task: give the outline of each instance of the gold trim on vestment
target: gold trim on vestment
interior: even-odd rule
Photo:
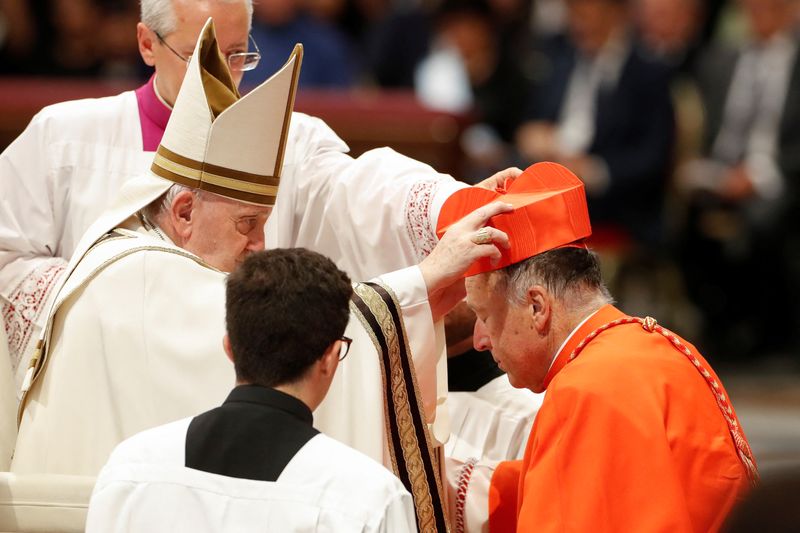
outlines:
[[[426,533],[437,531],[433,496],[426,473],[420,446],[426,447],[433,462],[433,471],[440,495],[443,494],[440,472],[433,449],[416,378],[414,372],[413,359],[410,363],[412,387],[417,397],[416,406],[412,404],[406,392],[406,383],[401,361],[401,353],[398,333],[394,324],[394,318],[380,294],[367,284],[356,284],[354,291],[370,309],[378,323],[387,344],[390,368],[389,373],[392,383],[389,389],[384,382],[384,390],[390,390],[395,408],[395,413],[404,461],[408,472],[417,515],[419,531]],[[414,408],[420,412],[424,427],[425,443],[418,442],[411,412]],[[367,331],[369,331],[378,353],[382,353],[382,348],[372,332],[372,328],[359,312],[359,318]],[[384,284],[380,285],[390,295],[399,315],[400,307],[394,294]],[[400,332],[408,348],[408,341],[404,327]],[[381,359],[382,375],[387,375],[382,356]],[[396,458],[392,457],[395,474],[398,467]],[[437,502],[441,508],[444,514],[444,502]],[[389,447],[391,453],[391,441]]]
[[[434,448],[429,431],[421,392],[416,375],[411,352],[411,345],[408,338],[407,332],[402,321],[401,307],[398,299],[391,286],[379,282],[375,284],[379,284],[389,295],[400,317],[402,330],[400,332],[403,338],[404,344],[407,348],[410,357],[411,381],[417,403],[416,407],[421,414],[422,419],[425,424],[425,445],[426,445],[433,464],[433,471],[439,495],[445,495],[441,474],[441,467],[442,455],[436,451],[443,452],[443,448]],[[441,501],[440,504],[445,515],[445,519],[448,518],[445,505],[447,501]],[[397,360],[399,363],[399,346],[395,343],[397,354]]]
[[[360,308],[351,300],[350,305],[350,309],[362,325],[362,326],[369,336],[377,350],[380,352],[380,343],[375,334],[373,329],[362,313]],[[388,402],[384,399],[383,403],[384,417],[384,432],[387,437],[390,433],[389,418],[394,413],[389,413],[389,407]],[[387,447],[393,472],[397,474],[399,470],[394,448],[390,443]],[[381,373],[382,389],[384,391],[388,390],[388,386],[385,373],[382,369]],[[359,288],[361,284],[357,284],[354,288],[354,292],[360,293]],[[379,357],[380,366],[383,368],[383,362],[381,357]]]

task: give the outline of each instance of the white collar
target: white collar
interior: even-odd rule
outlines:
[[[174,246],[175,244],[163,230],[155,223],[147,218],[142,211],[139,211],[132,217],[122,225],[127,229],[148,235],[152,237],[163,241]]]
[[[158,88],[157,83],[158,78],[157,73],[154,75],[153,84],[153,89],[156,96],[159,101],[165,106],[172,111],[173,107],[173,106],[167,103],[164,98],[160,95]]]
[[[573,329],[565,339],[560,346],[554,353],[551,358],[550,364],[548,369],[548,373],[557,357],[561,352],[568,342],[583,325],[593,316],[601,309],[599,309],[593,312],[592,312],[582,319]]]

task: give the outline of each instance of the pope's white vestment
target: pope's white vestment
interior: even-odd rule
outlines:
[[[154,153],[144,151],[136,93],[129,91],[113,97],[73,101],[49,106],[36,115],[24,132],[0,156],[0,300],[17,388],[21,385],[33,348],[46,318],[46,309],[65,266],[83,233],[113,202],[126,180],[149,170]],[[363,280],[418,263],[434,247],[438,208],[451,193],[467,185],[387,148],[373,150],[355,158],[347,155],[348,147],[321,119],[293,112],[277,202],[266,228],[266,247],[305,247],[328,256],[354,279]]]
[[[11,471],[23,473],[97,474],[116,444],[142,430],[207,410],[222,403],[235,380],[233,368],[222,349],[224,330],[224,274],[204,264],[200,259],[146,231],[133,216],[125,225],[138,231],[121,230],[125,234],[97,245],[80,262],[61,292],[69,295],[55,313],[46,368],[30,390],[21,424]],[[353,339],[351,353],[338,370],[326,399],[315,412],[315,428],[389,466],[384,425],[383,385],[374,343],[359,321],[351,319],[345,334]],[[381,276],[379,280],[396,294],[406,326],[427,420],[433,423],[446,393],[446,383],[441,381],[440,356],[444,343],[442,326],[434,327],[427,297],[427,289],[417,266]],[[446,415],[442,414],[438,422],[447,430]]]
[[[161,531],[195,533],[229,531],[317,531],[373,533],[384,532],[408,533],[417,530],[411,496],[396,477],[365,456],[322,434],[318,434],[305,444],[291,460],[275,482],[260,481],[222,476],[184,467],[186,432],[191,419],[184,419],[137,435],[119,445],[100,474],[92,496],[86,528],[87,533],[147,533]]]

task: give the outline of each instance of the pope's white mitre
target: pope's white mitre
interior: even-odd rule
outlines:
[[[124,184],[113,204],[88,229],[77,245],[68,270],[72,269],[97,240],[128,218],[160,197],[175,183],[206,190],[234,199],[266,205],[274,204],[277,180],[280,174],[302,56],[302,46],[297,45],[285,66],[270,78],[244,97],[240,98],[228,70],[227,64],[217,47],[213,24],[210,18],[201,33],[156,158],[150,172],[133,177]]]
[[[302,45],[296,45],[286,64],[270,78],[241,98],[223,56],[217,46],[213,21],[209,19],[201,32],[165,132],[151,168],[154,174],[171,181],[238,200],[264,205],[274,205],[277,191],[302,58]]]

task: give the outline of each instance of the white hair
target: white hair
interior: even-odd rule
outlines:
[[[202,201],[203,197],[203,191],[177,183],[173,183],[167,191],[142,209],[144,216],[152,223],[158,224],[163,214],[169,211],[173,201],[178,194],[185,191],[191,192],[195,197],[196,201]]]
[[[140,20],[151,30],[164,37],[165,37],[177,29],[177,21],[174,8],[174,4],[175,0],[140,0]],[[230,4],[244,2],[248,15],[248,19],[252,20],[253,6],[252,0],[196,0],[194,1],[206,3],[210,1],[216,1]]]
[[[520,262],[509,266],[495,272],[505,288],[507,300],[511,303],[521,305],[526,303],[528,289],[535,285],[543,286],[554,296],[564,302],[567,307],[575,311],[593,310],[607,303],[613,303],[613,299],[604,284],[600,270],[599,258],[596,253],[584,248],[562,248],[542,253]]]

